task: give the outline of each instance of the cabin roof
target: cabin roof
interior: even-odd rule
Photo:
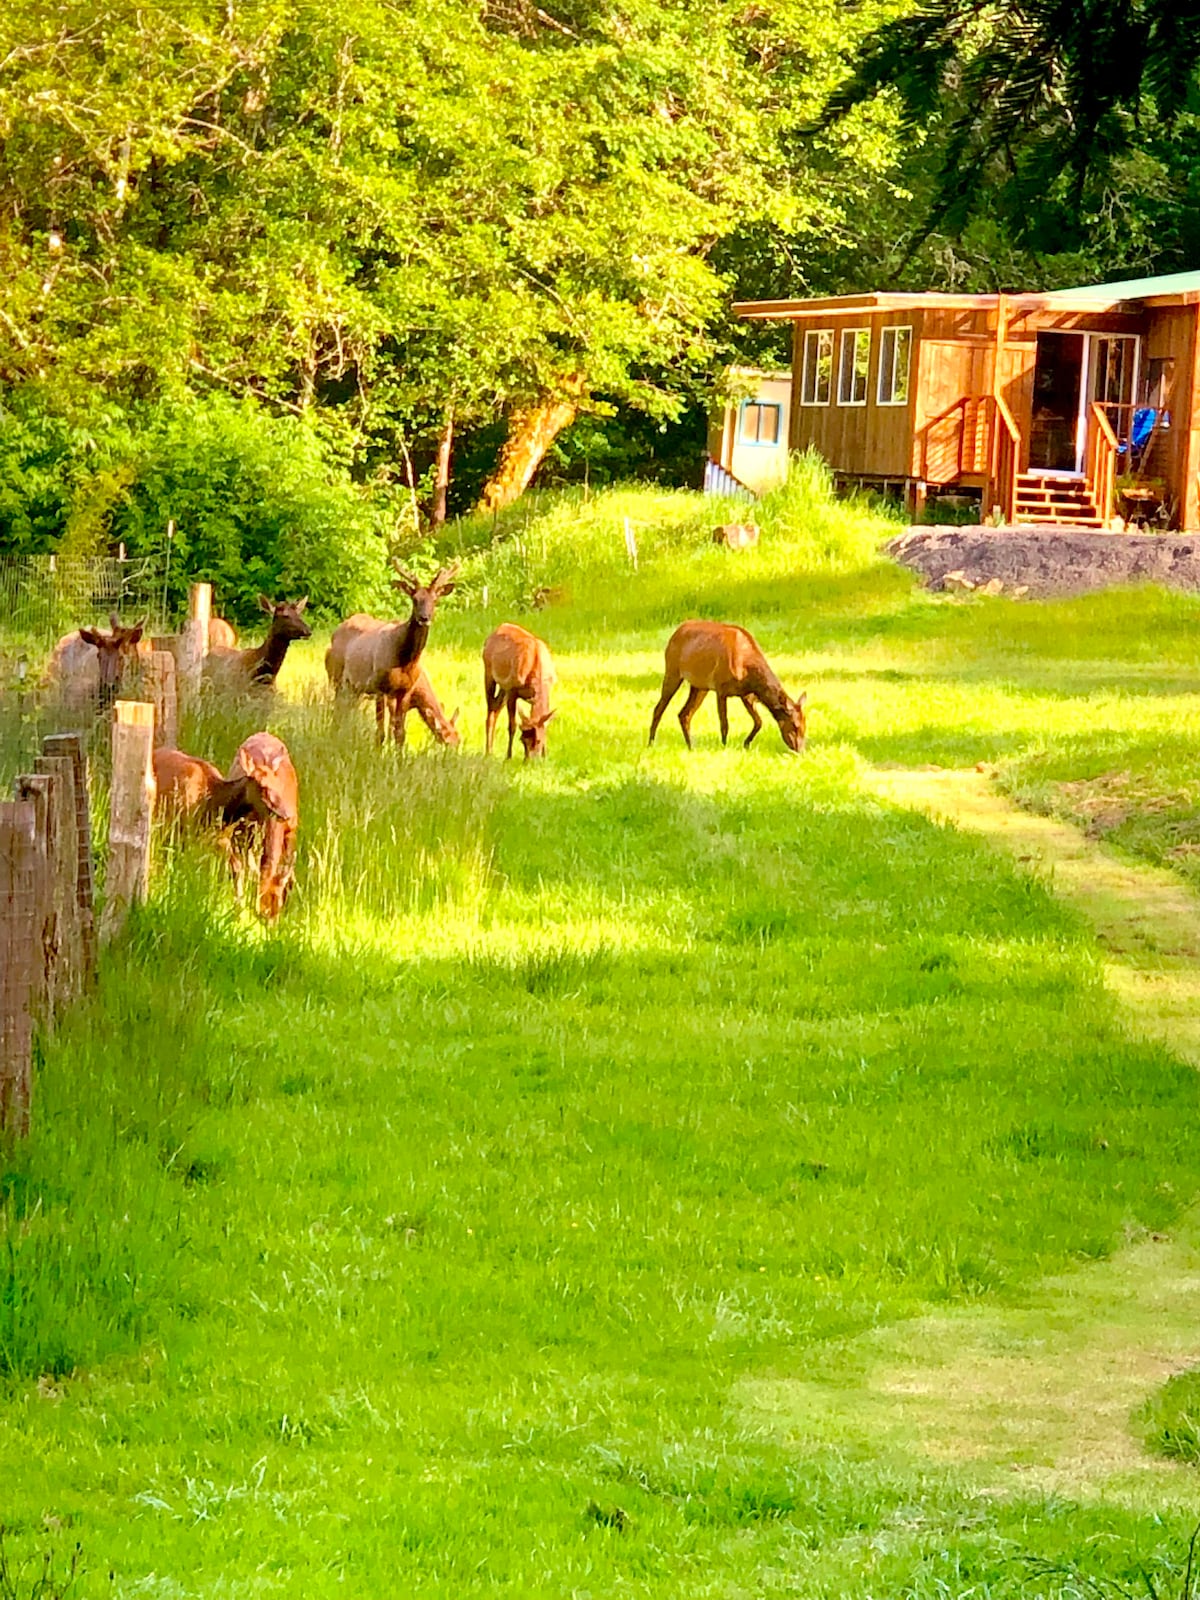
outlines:
[[[1010,311],[1035,310],[1107,311],[1136,308],[1141,305],[1160,306],[1200,304],[1200,271],[1164,275],[1042,292],[974,294],[884,291],[804,299],[737,302],[732,309],[742,317],[760,320],[789,320],[860,310],[905,312],[919,309],[994,310],[1003,298]]]

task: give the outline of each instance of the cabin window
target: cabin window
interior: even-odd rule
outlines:
[[[813,330],[805,333],[804,338],[800,404],[804,406],[826,406],[830,403],[833,361],[833,330]]]
[[[845,329],[841,336],[838,394],[838,404],[846,406],[864,406],[867,400],[871,334],[869,328]]]
[[[777,445],[780,437],[781,419],[781,405],[776,403],[766,403],[759,401],[749,401],[742,404],[739,437],[741,442],[772,446]]]
[[[910,326],[893,326],[882,329],[878,389],[878,401],[880,405],[902,405],[908,402],[912,330]]]

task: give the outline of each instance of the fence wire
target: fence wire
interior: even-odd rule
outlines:
[[[113,612],[127,625],[145,618],[145,635],[168,632],[166,600],[167,558],[83,558],[0,555],[0,784],[6,790],[10,781],[36,754],[44,734],[87,727],[77,712],[65,710],[44,682],[45,669],[58,639],[80,627],[99,626],[107,629]]]

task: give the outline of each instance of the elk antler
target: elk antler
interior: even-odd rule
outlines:
[[[432,592],[436,594],[442,594],[452,589],[459,570],[460,563],[456,561],[449,565],[441,567],[429,585]]]

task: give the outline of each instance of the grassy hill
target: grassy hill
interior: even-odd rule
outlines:
[[[336,719],[323,680],[321,639],[292,653],[268,724],[288,741],[302,778],[302,841],[297,894],[273,933],[238,913],[206,849],[163,840],[153,899],[39,1065],[36,1137],[0,1165],[0,1480],[10,1553],[84,1551],[78,1595],[946,1595],[1030,1592],[1024,1557],[1085,1558],[1112,1580],[1178,1556],[1195,1494],[1184,1468],[1077,1469],[1048,1496],[983,1411],[970,1449],[938,1438],[936,1405],[918,1428],[879,1428],[881,1352],[938,1382],[927,1318],[1036,1309],[1047,1275],[1101,1269],[1132,1240],[1181,1229],[1200,1180],[1195,1072],[1129,1031],[1103,984],[1090,935],[1047,891],[972,840],[878,801],[863,778],[870,762],[1012,762],[1011,783],[1039,753],[1194,731],[1198,603],[1149,593],[1042,606],[932,598],[877,553],[892,526],[868,508],[837,506],[811,468],[760,509],[763,545],[736,555],[711,544],[712,502],[641,489],[531,504],[497,523],[458,525],[434,555],[463,554],[464,583],[436,621],[427,664],[447,710],[463,706],[464,750],[375,751],[368,714]],[[667,634],[686,615],[721,616],[751,626],[790,688],[810,691],[810,751],[789,756],[769,721],[753,750],[720,749],[711,701],[689,757],[670,713],[651,752],[644,746]],[[480,642],[510,615],[550,640],[562,680],[546,763],[484,759]],[[224,764],[260,714],[216,706],[193,719],[182,742]],[[1054,1307],[1032,1315],[1029,1339],[1053,1338]],[[1034,1592],[1076,1592],[1051,1575]]]

